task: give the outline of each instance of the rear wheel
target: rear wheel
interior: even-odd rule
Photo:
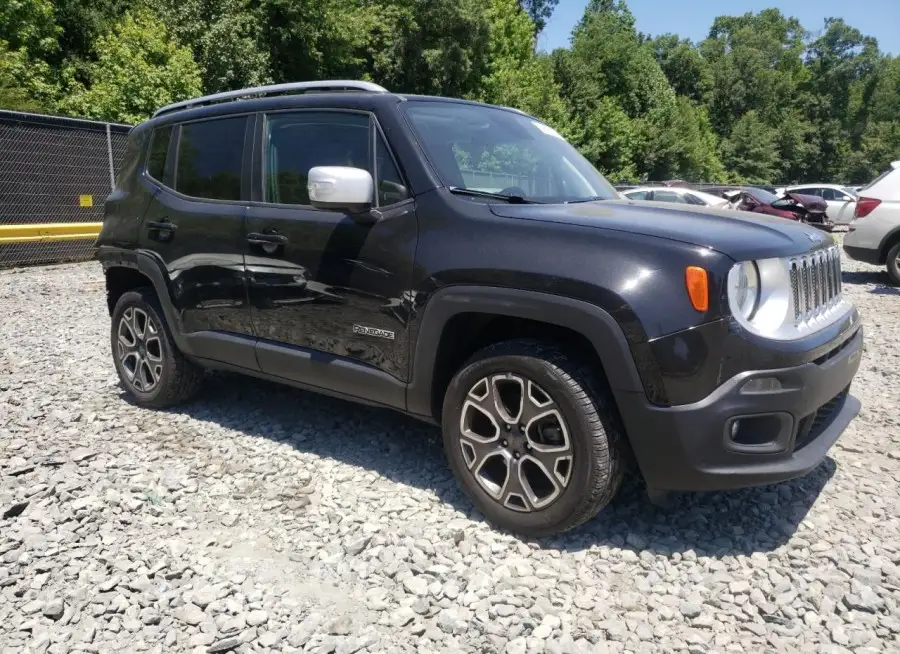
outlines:
[[[887,255],[887,270],[893,284],[900,285],[900,243],[896,243],[889,251]]]
[[[624,474],[623,439],[606,382],[591,367],[579,364],[555,346],[531,340],[517,340],[496,344],[479,351],[454,377],[446,393],[442,418],[444,444],[449,463],[465,491],[490,521],[513,532],[531,536],[543,536],[570,529],[592,518],[617,492]]]
[[[185,358],[175,345],[155,293],[149,288],[140,288],[125,293],[119,298],[113,311],[111,327],[111,344],[115,364],[120,380],[138,405],[156,408],[163,408],[176,405],[192,397],[200,387],[203,371]]]

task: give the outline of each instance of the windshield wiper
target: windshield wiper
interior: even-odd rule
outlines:
[[[507,195],[458,187],[449,187],[450,192],[456,194],[495,199],[506,201],[512,204],[541,204],[540,202],[528,199],[518,195]]]
[[[566,204],[583,203],[606,200],[607,198],[602,197],[598,196],[592,196],[594,197],[582,198],[584,199],[570,200],[565,202]]]

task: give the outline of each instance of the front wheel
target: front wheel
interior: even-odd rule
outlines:
[[[494,344],[476,353],[451,381],[445,397],[442,417],[444,446],[451,467],[463,488],[489,521],[512,532],[538,537],[568,530],[594,517],[616,494],[624,473],[624,442],[608,387],[599,372],[575,360],[553,345],[531,340],[517,340]]]

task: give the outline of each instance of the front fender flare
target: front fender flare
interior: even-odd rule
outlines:
[[[462,313],[479,313],[528,319],[570,329],[585,336],[593,346],[602,363],[614,395],[622,393],[644,393],[644,388],[625,334],[616,320],[601,307],[579,300],[542,292],[476,285],[455,285],[438,290],[426,303],[414,346],[411,379],[407,392],[407,411],[415,415],[434,417],[433,388],[436,359],[444,328],[453,317]]]

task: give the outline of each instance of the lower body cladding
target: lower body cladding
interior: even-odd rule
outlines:
[[[727,381],[706,398],[695,403],[670,407],[655,406],[636,394],[618,400],[630,442],[648,487],[655,490],[691,491],[724,490],[781,482],[804,475],[820,464],[833,444],[860,410],[860,402],[848,393],[851,382],[859,368],[864,332],[861,326],[854,334],[818,361],[786,368],[744,372]]]

